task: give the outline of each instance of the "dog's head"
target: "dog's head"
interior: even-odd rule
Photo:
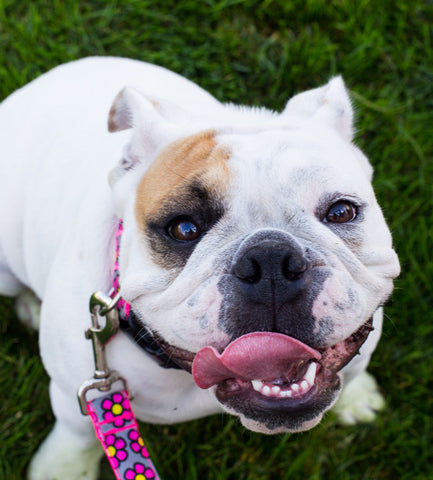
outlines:
[[[124,220],[120,262],[122,292],[143,325],[174,360],[192,372],[198,387],[211,389],[226,410],[239,416],[247,428],[267,432],[304,430],[315,425],[335,401],[341,388],[340,370],[352,359],[369,334],[373,315],[389,296],[399,267],[387,227],[371,187],[372,169],[367,159],[353,143],[353,112],[343,81],[337,77],[323,87],[293,97],[280,115],[264,110],[222,106],[211,112],[186,112],[163,101],[150,100],[130,88],[120,93],[110,111],[109,129],[114,131],[132,128],[132,137],[119,164],[112,172],[111,183],[118,212]]]

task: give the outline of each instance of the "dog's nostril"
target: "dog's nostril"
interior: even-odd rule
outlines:
[[[244,257],[241,262],[236,265],[234,272],[237,278],[246,283],[252,283],[250,284],[258,283],[260,280],[262,275],[262,271],[261,267],[259,263],[256,259],[248,257]]]
[[[288,255],[283,259],[282,266],[282,271],[283,277],[290,281],[294,281],[300,279],[308,268],[308,264],[306,260],[303,256],[295,255]]]

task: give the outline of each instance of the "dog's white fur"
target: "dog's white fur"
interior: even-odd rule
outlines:
[[[306,209],[315,204],[320,186],[333,183],[334,171],[340,171],[337,189],[353,192],[353,177],[357,177],[356,193],[371,206],[363,231],[364,242],[355,255],[349,256],[343,242],[321,224],[308,233],[321,237],[330,248],[339,276],[330,278],[324,296],[350,276],[355,279],[360,299],[352,323],[343,314],[330,344],[348,336],[359,326],[357,318],[374,314],[375,329],[355,359],[345,368],[347,382],[351,379],[352,396],[380,336],[382,312],[376,309],[392,290],[392,280],[398,273],[398,262],[392,249],[390,236],[371,188],[372,166],[353,144],[353,113],[343,81],[337,77],[323,87],[294,96],[280,115],[263,109],[248,109],[222,104],[193,83],[162,68],[131,60],[111,58],[91,58],[60,66],[11,95],[0,105],[0,201],[2,205],[0,239],[0,293],[17,296],[29,287],[42,301],[40,343],[42,359],[51,379],[50,394],[57,425],[32,462],[30,479],[96,479],[99,450],[89,419],[80,414],[75,394],[79,385],[93,375],[92,350],[83,333],[89,325],[88,298],[94,290],[110,290],[114,232],[119,218],[123,218],[126,226],[122,241],[120,264],[122,292],[138,311],[153,312],[148,325],[167,341],[196,353],[204,345],[224,346],[228,336],[218,329],[218,310],[221,300],[212,271],[215,259],[212,247],[219,248],[217,235],[198,248],[185,270],[173,272],[155,264],[142,244],[134,209],[136,188],[153,159],[171,142],[206,129],[215,129],[218,143],[230,147],[231,190],[231,217],[237,220],[237,235],[270,227],[283,228],[286,215],[296,216],[296,212],[275,207],[282,202],[282,185],[297,186],[292,172],[308,168],[312,176],[300,202]],[[126,377],[134,397],[134,412],[143,421],[157,423],[179,422],[223,411],[212,390],[200,390],[187,372],[162,369],[121,333],[107,345],[109,365]],[[339,413],[348,422],[368,418],[349,403]],[[119,96],[110,122],[115,134],[107,132],[107,116],[114,98],[124,86],[130,86]],[[206,313],[207,329],[188,319],[199,318]],[[244,418],[243,422],[251,429],[266,430]],[[362,404],[365,391],[362,387],[355,396]],[[195,295],[194,311],[187,300]],[[259,184],[263,187],[259,193],[250,186]],[[319,315],[323,298],[315,307]],[[287,133],[297,128],[295,137]],[[259,165],[266,165],[266,176]],[[329,161],[330,169],[322,168]]]

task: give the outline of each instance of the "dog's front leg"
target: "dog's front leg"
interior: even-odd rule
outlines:
[[[30,465],[29,472],[29,480],[95,480],[98,474],[99,464],[103,451],[96,437],[90,419],[79,414],[76,398],[66,394],[51,380],[50,389],[51,404],[56,418],[55,426],[35,455]]]

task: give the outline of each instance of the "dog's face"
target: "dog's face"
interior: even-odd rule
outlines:
[[[352,109],[341,79],[335,79],[326,86],[294,97],[281,115],[245,110],[228,113],[224,125],[223,107],[216,118],[190,116],[160,102],[148,102],[136,92],[124,91],[117,99],[111,111],[110,128],[114,131],[135,126],[122,163],[113,171],[111,180],[116,203],[125,225],[120,260],[122,293],[142,323],[175,361],[191,371],[198,386],[211,389],[226,410],[240,417],[246,428],[265,432],[298,431],[313,427],[335,401],[341,388],[340,369],[352,359],[370,332],[372,315],[389,297],[399,267],[389,233],[371,186],[371,167],[361,152],[352,143]]]

